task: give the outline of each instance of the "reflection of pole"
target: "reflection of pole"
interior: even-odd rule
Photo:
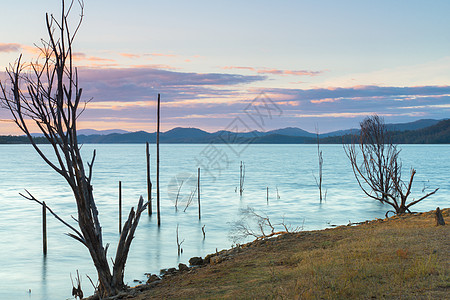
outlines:
[[[148,206],[148,214],[151,215],[152,215],[152,202],[151,193],[152,185],[150,177],[150,157],[149,148],[149,144],[147,141],[146,146],[146,153],[147,171],[147,180]]]
[[[46,221],[46,205],[44,200],[43,202],[42,216],[43,224],[43,252],[44,256],[47,255],[47,238]]]
[[[198,216],[200,220],[201,218],[201,214],[200,197],[200,168],[198,168],[198,185],[197,189],[198,193]]]
[[[267,187],[267,205],[269,202],[269,187]]]
[[[157,113],[157,163],[157,172],[156,176],[157,192],[157,223],[159,227],[161,223],[160,216],[160,196],[159,177],[159,168],[160,162],[159,149],[159,145],[160,125],[160,94],[158,94]]]
[[[121,228],[122,218],[122,183],[123,182],[119,181],[119,234],[121,234],[122,226]]]

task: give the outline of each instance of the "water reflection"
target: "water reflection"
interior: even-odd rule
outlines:
[[[48,289],[47,282],[47,255],[43,255],[42,260],[42,266],[41,271],[42,269],[41,276],[41,283],[42,295],[42,299],[48,299],[48,292],[47,287]],[[31,292],[30,295],[31,297]]]

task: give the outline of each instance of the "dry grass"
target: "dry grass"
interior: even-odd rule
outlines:
[[[165,279],[162,283],[140,295],[136,299],[322,299],[448,299],[450,292],[450,254],[449,225],[436,227],[432,211],[414,216],[410,215],[374,221],[358,226],[344,226],[329,230],[305,232],[297,234],[286,234],[274,239],[247,244],[240,252],[231,259],[216,265],[209,265],[184,274]],[[450,209],[444,209],[443,214],[448,224]]]

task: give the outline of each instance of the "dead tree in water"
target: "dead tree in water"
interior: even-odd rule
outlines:
[[[240,165],[240,183],[239,188],[240,196],[242,196],[244,189],[245,172],[245,162],[244,164],[241,160]]]
[[[320,143],[319,132],[318,128],[316,128],[317,144],[317,149],[318,159],[319,169],[318,178],[313,174],[317,186],[319,190],[320,202],[322,202],[324,198],[326,201],[326,191],[325,193],[325,197],[323,197],[322,188],[323,176],[322,178],[323,162],[323,157],[322,152],[320,149]]]
[[[362,191],[369,197],[384,203],[388,204],[394,208],[394,213],[399,214],[410,212],[409,208],[413,205],[434,194],[438,188],[416,200],[407,203],[407,200],[411,193],[412,185],[416,170],[412,168],[408,182],[404,182],[401,177],[402,164],[399,155],[400,151],[395,144],[391,142],[384,120],[376,115],[365,118],[360,125],[361,128],[358,147],[358,151],[355,142],[343,146],[346,154],[350,160],[355,177]],[[357,159],[359,151],[362,156],[361,162]]]
[[[180,241],[179,236],[179,224],[177,224],[176,232],[177,248],[178,252],[178,256],[180,256],[182,254],[183,250],[181,247],[181,246],[184,242],[185,240]]]
[[[87,247],[97,271],[99,283],[97,293],[101,298],[114,295],[124,288],[124,270],[132,240],[141,215],[146,206],[141,196],[136,210],[132,208],[122,230],[111,269],[107,255],[108,244],[104,245],[98,210],[95,202],[91,183],[95,156],[95,150],[86,170],[80,151],[77,135],[77,120],[84,107],[79,111],[82,93],[79,83],[77,70],[73,65],[73,43],[83,18],[83,2],[79,1],[81,13],[74,31],[69,30],[69,15],[73,7],[73,0],[67,8],[62,0],[62,16],[58,19],[52,15],[46,15],[46,27],[48,34],[48,40],[43,40],[40,50],[40,56],[35,62],[28,64],[23,63],[21,57],[7,69],[7,80],[0,83],[0,102],[11,112],[13,120],[28,138],[31,144],[44,161],[67,181],[73,193],[76,202],[78,214],[77,222],[80,230],[76,229],[62,219],[47,206],[48,211],[73,231],[67,234]],[[35,142],[30,133],[30,124],[37,126],[51,146],[53,156],[43,151]],[[23,197],[45,205],[29,193]]]

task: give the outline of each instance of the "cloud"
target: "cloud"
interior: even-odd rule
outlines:
[[[197,73],[166,70],[145,66],[138,66],[133,68],[79,68],[80,83],[84,90],[83,96],[94,99],[90,106],[97,109],[104,108],[119,109],[126,109],[131,107],[127,104],[120,104],[120,102],[127,102],[134,103],[134,107],[140,106],[141,101],[154,101],[158,93],[162,94],[166,103],[173,103],[168,105],[176,106],[191,105],[200,105],[200,103],[231,102],[230,96],[242,93],[243,85],[263,80],[267,77],[261,75],[249,76],[232,74],[212,73]],[[98,102],[108,102],[101,106],[97,105]]]
[[[308,114],[307,113],[303,114],[295,114],[295,117],[302,118],[363,118],[367,116],[371,115],[375,113],[380,116],[385,117],[413,116],[416,117],[423,116],[423,114],[421,113],[388,113],[369,111],[365,111],[367,112],[352,112],[330,113],[322,113],[316,114],[312,113]]]
[[[229,70],[233,69],[240,70],[248,70],[253,71],[259,74],[264,74],[279,75],[284,76],[288,75],[299,76],[316,76],[321,74],[325,71],[320,71],[298,70],[287,70],[277,69],[261,68],[257,68],[241,66],[226,66],[221,69]]]
[[[132,59],[136,58],[140,58],[141,56],[142,55],[127,53],[120,53],[118,54],[124,57]]]
[[[147,53],[145,54],[144,55],[144,56],[148,56],[163,57],[175,57],[178,55],[171,54],[155,53]]]
[[[266,129],[291,126],[313,131],[315,126],[320,122],[321,131],[350,128],[356,126],[361,119],[368,115],[375,113],[385,117],[387,122],[411,121],[420,118],[429,118],[440,119],[448,117],[450,110],[450,85],[410,86],[388,86],[364,85],[348,87],[337,87],[307,89],[289,88],[263,88],[259,87],[268,77],[262,74],[247,75],[220,73],[200,73],[169,70],[167,65],[139,65],[126,68],[103,67],[99,68],[81,67],[78,70],[84,100],[94,99],[87,106],[80,120],[85,126],[94,127],[96,123],[101,128],[114,128],[119,126],[124,129],[149,130],[153,129],[157,94],[161,93],[162,105],[162,115],[166,126],[192,126],[207,129],[223,129],[235,118],[240,117],[253,129],[257,129],[245,113],[245,109],[260,92],[264,92],[283,112],[282,118],[270,120]],[[241,67],[251,71],[251,67]],[[80,57],[89,57],[81,55],[76,54]]]
[[[334,119],[338,118],[347,119],[356,119],[375,113],[390,119],[394,122],[400,118],[410,122],[412,118],[422,117],[439,119],[446,118],[450,112],[450,86],[425,86],[401,87],[358,86],[347,88],[296,89],[273,89],[265,91],[284,112],[286,116],[294,118],[303,118]]]
[[[0,43],[0,52],[18,52],[23,47],[19,44],[13,43]]]
[[[353,100],[361,100],[366,101],[372,99],[384,99],[388,98],[392,100],[403,101],[412,100],[431,96],[435,98],[450,96],[450,86],[428,86],[406,87],[392,87],[370,86],[354,86],[356,87],[342,88],[331,88],[309,89],[270,89],[270,91],[282,94],[287,96],[294,97],[299,101],[305,102],[306,101],[316,104],[327,103],[335,103],[340,101]]]
[[[92,63],[102,63],[106,62],[108,63],[115,62],[115,60],[111,59],[104,58],[92,56],[88,56],[87,54],[79,52],[75,52],[72,56],[74,61],[86,61]]]
[[[173,70],[177,70],[181,69],[170,65],[164,64],[145,64],[143,65],[134,65],[130,66],[130,68],[134,68],[149,69],[160,69]]]
[[[233,69],[242,70],[248,70],[255,71],[256,73],[257,69],[252,67],[236,66],[224,66],[226,67],[222,67],[222,69],[229,70]]]

